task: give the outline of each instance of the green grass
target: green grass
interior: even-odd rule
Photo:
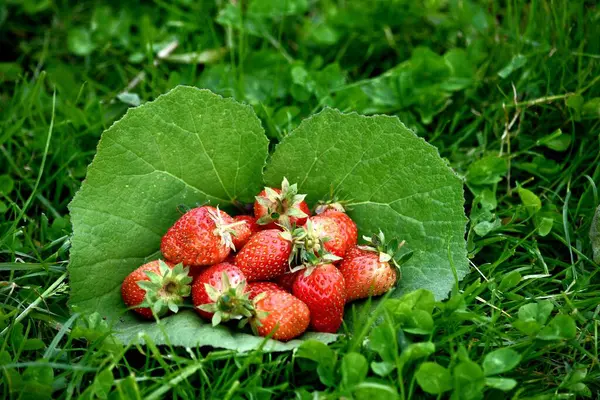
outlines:
[[[0,392],[7,398],[252,398],[341,398],[446,398],[449,394],[427,395],[416,378],[435,362],[449,370],[457,386],[455,399],[482,398],[544,399],[597,397],[600,390],[598,347],[600,281],[588,234],[599,196],[600,172],[600,10],[593,1],[438,1],[418,2],[394,0],[309,1],[309,11],[301,9],[305,1],[271,2],[257,0],[240,16],[237,8],[227,1],[122,3],[50,1],[9,1],[0,6],[0,314]],[[466,210],[471,219],[468,240],[473,270],[453,291],[451,299],[431,309],[433,328],[426,334],[417,334],[409,328],[425,322],[402,322],[403,314],[380,306],[381,325],[370,333],[367,316],[353,328],[353,334],[324,349],[312,343],[295,353],[269,354],[148,346],[123,348],[114,342],[102,322],[69,312],[67,270],[70,228],[67,206],[83,179],[101,133],[130,107],[118,97],[124,90],[137,94],[143,103],[179,84],[200,86],[253,105],[274,144],[303,119],[327,105],[346,111],[394,114],[432,144],[465,179]],[[508,393],[488,387],[485,391],[469,380],[479,370],[469,360],[483,367],[505,347],[521,355],[519,365],[500,375],[517,383]],[[539,335],[525,321],[527,312],[539,317],[531,303],[553,308]],[[404,360],[412,343],[434,343],[435,351],[425,358]],[[179,46],[168,57],[159,57],[160,51],[173,42]],[[299,5],[278,10],[273,4]]]

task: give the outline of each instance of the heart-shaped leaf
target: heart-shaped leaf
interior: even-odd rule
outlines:
[[[265,350],[280,351],[294,348],[308,338],[327,343],[335,340],[337,335],[310,333],[287,343],[264,339],[222,326],[214,328],[189,309],[163,319],[159,323],[143,321],[127,310],[121,299],[120,288],[123,279],[139,265],[158,257],[161,237],[179,216],[178,205],[192,207],[205,201],[231,211],[236,205],[251,203],[264,184],[279,185],[284,176],[299,184],[300,191],[307,194],[310,205],[327,196],[332,188],[340,195],[351,200],[351,214],[362,233],[376,232],[380,227],[386,234],[408,241],[403,251],[414,251],[414,256],[403,267],[403,276],[395,295],[419,288],[430,289],[438,300],[444,298],[456,281],[467,273],[467,263],[464,237],[466,220],[463,209],[463,194],[461,181],[439,156],[436,149],[407,129],[395,117],[365,117],[327,109],[304,122],[277,147],[263,179],[263,170],[268,153],[268,141],[259,120],[251,108],[207,91],[189,87],[179,87],[153,101],[131,110],[119,121],[103,133],[95,159],[89,167],[86,180],[70,205],[73,231],[70,267],[71,305],[85,313],[97,312],[111,324],[123,343],[146,339],[158,344],[168,343],[185,346],[211,346],[246,351],[263,345]]]
[[[86,180],[70,205],[73,227],[70,270],[71,304],[89,312],[96,311],[113,322],[121,340],[128,342],[135,339],[142,329],[156,344],[168,342],[181,345],[212,345],[241,350],[259,346],[261,339],[242,334],[234,340],[218,339],[226,329],[213,330],[191,313],[182,313],[167,319],[169,327],[164,333],[156,324],[143,322],[126,311],[120,295],[120,287],[123,280],[133,269],[156,256],[162,236],[180,215],[177,206],[182,203],[192,206],[196,203],[210,202],[225,207],[236,202],[250,202],[262,187],[262,172],[268,152],[268,143],[260,122],[251,108],[204,90],[187,87],[180,87],[144,106],[132,109],[119,121],[103,133],[95,159],[88,169]],[[283,345],[274,342],[280,350]],[[252,344],[247,345],[244,338]]]
[[[432,291],[437,299],[444,299],[455,282],[452,267],[453,263],[458,279],[462,279],[468,270],[464,238],[466,219],[463,206],[463,188],[461,180],[440,157],[436,148],[428,144],[408,129],[395,117],[383,116],[367,117],[356,114],[343,114],[335,110],[327,109],[305,121],[278,145],[265,172],[266,184],[276,185],[286,176],[290,182],[297,182],[299,192],[308,194],[307,201],[313,203],[330,195],[332,191],[340,198],[349,200],[348,213],[358,225],[359,236],[377,233],[381,228],[389,239],[396,237],[407,242],[402,251],[415,251],[410,260],[402,266],[402,281],[393,296],[400,296],[408,291],[424,288]]]

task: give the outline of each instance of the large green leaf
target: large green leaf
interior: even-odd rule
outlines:
[[[150,103],[131,110],[103,134],[94,160],[88,170],[86,180],[70,205],[73,227],[70,273],[71,288],[71,304],[86,312],[97,311],[115,323],[115,330],[136,333],[143,330],[159,344],[167,341],[155,324],[142,322],[131,313],[126,313],[120,295],[120,285],[127,274],[157,253],[162,235],[179,216],[177,206],[182,203],[190,206],[205,201],[226,206],[234,201],[250,202],[262,186],[262,170],[267,156],[268,142],[258,119],[251,108],[202,90],[188,87],[180,87]],[[203,327],[198,317],[192,324],[190,317],[182,314],[171,319],[167,332],[174,342],[185,344],[180,333],[184,327]],[[187,344],[216,344],[214,334],[188,335]],[[246,347],[240,338],[238,346],[225,342],[224,347],[242,349]],[[254,344],[257,339],[250,335],[241,335]]]
[[[296,339],[285,343],[274,340],[265,340],[264,338],[223,326],[214,327],[204,321],[193,311],[186,311],[161,319],[162,328],[152,323],[141,322],[130,324],[117,334],[117,337],[126,343],[134,342],[138,340],[144,341],[143,335],[147,335],[153,343],[166,343],[165,332],[168,337],[168,343],[172,345],[191,347],[200,346],[210,346],[241,351],[248,351],[258,348],[262,345],[264,351],[284,351],[294,349],[307,340],[317,340],[321,342],[328,343],[335,341],[338,336],[334,334],[309,332]],[[142,333],[140,324],[144,324],[145,328]]]
[[[119,339],[127,343],[148,338],[157,344],[168,343],[185,346],[208,345],[244,351],[259,347],[265,340],[249,334],[207,324],[189,310],[166,318],[159,324],[143,321],[127,310],[121,300],[120,286],[125,276],[141,264],[158,256],[161,236],[179,216],[177,205],[184,204],[190,206],[208,201],[226,208],[235,203],[250,203],[263,185],[263,169],[268,153],[268,142],[258,119],[251,108],[204,90],[180,87],[154,101],[130,111],[102,135],[97,154],[79,191],[70,206],[73,228],[70,270],[71,304],[84,313],[97,312],[113,325]],[[347,115],[331,110],[326,110],[304,123],[278,146],[266,175],[268,184],[278,185],[284,176],[298,182],[311,203],[328,195],[332,185],[340,195],[353,199],[351,213],[363,234],[381,228],[388,234],[406,239],[415,255],[405,267],[398,294],[417,288],[428,288],[442,299],[453,285],[448,248],[460,279],[466,272],[464,233],[465,223],[461,182],[440,158],[436,150],[404,127],[396,118]],[[308,333],[298,339],[285,343],[268,340],[264,348],[271,351],[282,351],[296,347],[305,339],[315,339],[326,343],[335,340],[336,335]]]
[[[393,296],[421,288],[428,289],[439,299],[445,298],[455,282],[452,265],[456,268],[456,276],[460,279],[469,271],[464,238],[466,221],[463,205],[464,200],[462,182],[440,157],[437,150],[404,126],[396,117],[383,116],[367,117],[356,114],[343,114],[333,109],[327,109],[306,120],[277,146],[265,173],[266,184],[276,185],[285,176],[292,182],[298,182],[300,192],[308,194],[307,201],[314,202],[328,196],[331,191],[343,199],[350,199],[349,215],[356,221],[360,234],[371,234],[381,228],[389,238],[395,236],[406,241],[405,251],[414,250],[414,255],[402,269],[402,280]]]

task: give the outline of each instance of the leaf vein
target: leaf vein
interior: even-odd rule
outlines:
[[[212,167],[215,173],[215,174],[224,190],[226,194],[231,200],[232,202],[233,198],[226,188],[214,163],[214,160],[210,156],[207,151],[204,144],[200,134],[197,128],[196,122],[193,114],[190,105],[186,103],[194,126],[194,132],[189,132],[195,134],[199,141],[204,152],[206,156],[210,161]],[[180,127],[181,129],[185,128]]]
[[[146,174],[136,174],[139,176],[148,175],[155,172],[163,173],[179,181],[188,187],[197,191],[209,197],[226,202],[231,202],[231,200],[222,198],[208,193],[189,183],[182,178],[166,170],[166,168],[163,170],[158,169],[152,164],[142,156],[137,153],[126,146],[124,144],[117,141],[113,138],[109,136],[106,136],[109,140],[135,155],[141,160],[143,161],[153,169],[152,171]],[[118,176],[134,176],[134,174],[118,174],[110,173],[105,171],[97,170],[109,175]],[[168,122],[162,120],[166,123]]]
[[[94,213],[105,215],[109,217],[113,217],[127,222],[130,222],[162,238],[162,233],[156,232],[151,228],[142,224],[135,220],[119,215],[96,209],[85,208],[80,206],[74,206],[73,209],[77,209]]]

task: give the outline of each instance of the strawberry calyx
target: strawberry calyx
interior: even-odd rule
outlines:
[[[347,204],[349,204],[349,200],[338,200],[334,198],[334,199],[326,201],[319,201],[315,208],[315,214],[318,215],[323,213],[329,210],[332,210],[345,213],[347,208]]]
[[[232,320],[241,320],[252,317],[254,314],[253,304],[246,292],[246,281],[241,281],[237,286],[232,286],[229,280],[228,275],[224,272],[222,276],[222,287],[220,290],[207,283],[203,285],[209,297],[212,302],[198,306],[199,309],[206,312],[213,313],[212,322],[213,326]]]
[[[246,223],[246,221],[238,221],[228,224],[226,224],[223,218],[218,206],[217,206],[215,211],[210,208],[208,212],[210,217],[215,224],[215,229],[213,230],[213,234],[220,237],[222,246],[229,248],[234,251],[236,250],[235,246],[233,242],[232,236],[236,236],[235,227]]]
[[[403,264],[411,258],[413,253],[412,251],[401,254],[398,250],[406,244],[404,240],[400,242],[395,238],[387,242],[386,241],[384,233],[380,230],[378,234],[375,234],[370,237],[364,235],[363,238],[367,243],[367,245],[356,246],[360,249],[369,252],[375,252],[379,254],[379,262],[387,262],[389,263],[399,270],[401,265]]]
[[[189,268],[184,267],[182,263],[175,265],[172,269],[163,261],[159,259],[159,268],[160,274],[150,271],[144,271],[149,279],[136,282],[138,286],[146,292],[143,302],[138,305],[139,308],[150,308],[157,317],[165,315],[169,311],[177,313],[184,300],[184,297],[190,296],[192,279],[189,275]]]
[[[326,250],[324,244],[330,239],[322,234],[314,225],[310,219],[309,219],[303,227],[296,228],[293,233],[295,250],[295,258],[300,267],[305,264],[331,263],[343,259]]]
[[[258,225],[266,225],[275,222],[287,227],[291,226],[290,217],[301,218],[305,218],[309,216],[301,210],[300,205],[305,200],[306,194],[298,194],[297,184],[290,185],[288,180],[284,176],[281,186],[280,193],[269,187],[264,188],[265,196],[256,196],[255,198],[258,203],[267,209],[267,213],[256,221]]]
[[[250,293],[246,291],[246,281],[241,281],[237,286],[231,286],[227,273],[223,273],[222,280],[222,289],[219,290],[205,282],[205,289],[212,302],[198,306],[198,308],[206,312],[213,313],[211,324],[215,327],[222,322],[234,320],[238,320],[238,328],[242,328],[249,323],[253,332],[257,334],[257,327],[262,325],[260,321],[268,316],[268,312],[259,309],[257,303],[267,295],[267,292],[262,292],[251,299],[249,297]]]
[[[290,269],[290,273],[294,273],[298,271],[303,271],[305,277],[310,276],[312,273],[318,266],[333,263],[333,262],[341,259],[341,257],[338,257],[330,253],[322,250],[319,254],[311,253],[307,253],[307,257],[305,262]]]
[[[308,255],[308,248],[306,242],[307,236],[304,227],[294,228],[296,229],[291,229],[288,227],[280,225],[282,231],[278,233],[281,238],[291,243],[292,249],[289,255],[288,260],[288,264],[291,266],[294,262],[297,264],[302,264],[307,259]]]
[[[266,297],[267,292],[262,292],[256,296],[252,300],[252,315],[240,321],[239,326],[240,328],[244,327],[248,322],[250,326],[252,331],[256,335],[258,335],[258,327],[262,326],[261,320],[263,320],[269,316],[269,312],[262,310],[260,310],[257,304],[258,302]]]

